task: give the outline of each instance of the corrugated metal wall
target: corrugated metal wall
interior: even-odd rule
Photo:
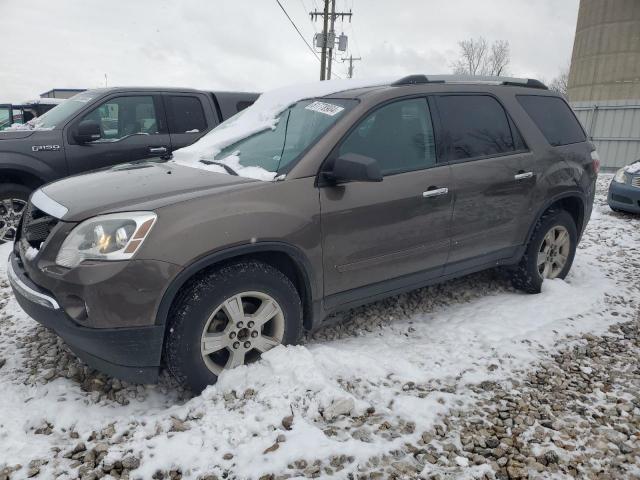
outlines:
[[[611,100],[603,102],[572,102],[571,104],[577,116],[582,123],[589,136],[596,145],[602,162],[602,166],[610,168],[621,167],[634,161],[640,159],[640,100]]]

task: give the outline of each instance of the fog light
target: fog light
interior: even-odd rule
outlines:
[[[68,295],[64,304],[65,311],[74,321],[79,322],[86,322],[88,318],[88,308],[84,300],[78,296],[72,295]]]

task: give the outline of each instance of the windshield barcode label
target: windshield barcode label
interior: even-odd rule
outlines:
[[[334,116],[344,110],[344,108],[340,106],[328,103],[318,101],[314,101],[314,102],[308,105],[305,109],[310,110],[331,116]]]

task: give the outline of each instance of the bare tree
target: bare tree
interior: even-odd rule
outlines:
[[[487,42],[482,36],[477,39],[470,39],[459,42],[460,50],[460,57],[452,65],[454,73],[468,75],[486,75],[495,76],[504,75],[510,61],[510,51],[508,41],[500,40],[495,42],[489,46]]]
[[[569,67],[564,68],[560,74],[552,80],[548,86],[550,90],[552,90],[563,95],[563,96],[567,96],[568,85],[569,73]]]

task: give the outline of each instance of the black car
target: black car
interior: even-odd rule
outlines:
[[[637,161],[629,165],[618,170],[615,175],[610,184],[608,196],[608,202],[613,211],[623,211],[631,213],[640,213],[640,160]]]
[[[31,192],[44,184],[67,176],[131,161],[170,155],[172,151],[190,145],[223,121],[252,104],[259,95],[254,93],[230,92],[213,92],[174,88],[127,88],[91,89],[76,95],[25,125],[0,132],[0,241],[13,241],[19,220]]]

